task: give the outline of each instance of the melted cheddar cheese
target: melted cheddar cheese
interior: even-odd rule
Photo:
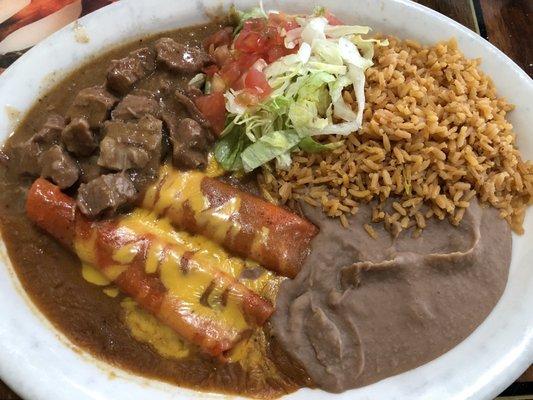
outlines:
[[[100,286],[106,286],[112,282],[98,270],[90,264],[84,263],[82,265],[82,275],[85,280],[93,284]]]
[[[131,265],[142,257],[145,273],[158,274],[168,294],[179,299],[183,308],[197,316],[213,320],[236,332],[243,332],[253,328],[245,319],[242,309],[242,299],[228,287],[232,280],[225,278],[215,279],[221,272],[237,280],[249,289],[273,302],[282,279],[254,262],[231,256],[216,241],[222,241],[227,234],[236,234],[240,227],[229,218],[241,208],[241,200],[237,195],[217,207],[211,207],[201,189],[201,182],[205,175],[198,172],[177,172],[166,166],[161,169],[160,180],[146,191],[143,206],[154,211],[138,208],[117,220],[118,229],[135,237],[147,238],[144,242],[135,241],[113,250],[110,265],[101,266],[99,271],[91,267],[97,261],[96,236],[94,232],[86,238],[76,238],[74,247],[83,264],[83,277],[92,283],[107,286]],[[164,357],[179,358],[188,356],[193,348],[171,329],[150,314],[138,307],[133,300],[125,300],[122,304],[125,311],[125,321],[136,339],[151,345]],[[202,236],[176,230],[167,218],[161,217],[170,207],[183,207],[185,203],[193,213],[197,222],[212,233],[214,241]],[[257,338],[262,329],[256,329],[251,338],[240,342],[230,353],[230,359],[250,366],[260,363],[263,358],[265,341]],[[269,233],[266,228],[256,235],[252,248],[256,248],[267,240]],[[106,288],[106,294],[114,297],[117,288]]]
[[[163,357],[177,359],[187,357],[193,349],[171,329],[162,323],[149,313],[140,308],[134,300],[130,298],[125,298],[121,303],[124,313],[124,319],[134,338],[141,342],[149,344],[159,352]]]
[[[235,196],[218,206],[212,207],[207,197],[203,195],[201,184],[206,175],[197,171],[178,172],[165,164],[161,169],[159,181],[148,189],[143,200],[143,206],[154,211],[155,215],[164,215],[173,209],[178,213],[182,213],[185,206],[191,211],[196,222],[205,231],[209,231],[212,239],[218,243],[223,242],[227,235],[232,236],[236,235],[241,229],[240,225],[230,218],[238,212],[241,206],[241,200],[239,196]]]

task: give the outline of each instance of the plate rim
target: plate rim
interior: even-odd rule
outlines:
[[[533,81],[516,63],[492,44],[471,30],[450,18],[441,14],[434,10],[409,0],[390,0],[390,2],[416,9],[426,15],[443,20],[480,45],[487,48],[498,57],[522,79],[529,83],[531,89],[533,86]],[[4,358],[4,354],[9,354],[10,350],[0,340],[0,374],[6,383],[13,387],[16,392],[28,399],[51,399],[56,398],[50,391],[49,396],[38,387],[33,385],[27,385],[21,365],[6,368],[8,356]],[[71,23],[35,46],[27,52],[0,76],[0,91],[2,87],[2,82],[14,76],[23,64],[29,63],[36,54],[50,44],[69,33],[72,29],[75,23]],[[82,25],[88,21],[95,20],[104,14],[111,13],[134,4],[134,0],[122,0],[118,2],[85,16],[78,21]],[[19,293],[25,302],[30,302],[33,308],[30,312],[35,313],[37,309],[24,291],[9,262],[0,262],[0,269],[9,269],[18,285]],[[506,379],[495,377],[496,384],[492,389],[483,393],[486,398],[505,388],[510,378]],[[530,326],[529,338],[525,353],[529,353],[529,359],[533,361],[533,327]],[[518,376],[523,365],[527,365],[527,357],[523,357],[521,363],[515,362],[514,367],[514,375]],[[37,311],[39,319],[45,319],[49,326],[53,326],[41,312]],[[176,387],[165,383],[157,382],[165,386]],[[201,393],[201,397],[212,397],[207,394]],[[62,334],[53,328],[54,334]],[[179,387],[179,391],[191,391]],[[156,0],[146,2],[156,4]],[[4,264],[8,264],[8,268],[4,268]],[[82,397],[88,399],[97,397]],[[215,395],[218,399],[221,395]],[[191,392],[198,395],[198,392]],[[129,372],[124,372],[129,376]],[[386,379],[391,379],[399,375]],[[303,392],[308,391],[304,388]],[[90,392],[86,395],[91,396]],[[513,234],[513,243],[515,238]]]

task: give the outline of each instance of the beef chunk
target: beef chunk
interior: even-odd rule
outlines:
[[[173,71],[185,73],[192,73],[200,71],[205,66],[214,62],[212,58],[203,49],[182,44],[177,42],[170,38],[161,38],[156,42],[155,46],[157,54],[157,61],[161,63],[171,70]]]
[[[158,74],[156,83],[157,92],[161,94],[162,95],[171,95],[175,87],[175,79],[171,79],[170,77],[166,76],[159,75]]]
[[[112,90],[119,94],[124,95],[129,92],[135,83],[149,75],[149,74],[155,70],[155,52],[149,48],[141,48],[130,53],[128,56],[113,62],[107,74],[107,86]]]
[[[188,78],[184,76],[178,76],[170,71],[162,70],[158,68],[155,73],[147,77],[138,83],[136,86],[129,94],[141,95],[150,93],[149,96],[158,100],[163,97],[172,95],[176,88],[188,82]]]
[[[211,135],[197,122],[190,118],[184,118],[178,122],[176,126],[169,127],[170,137],[173,149],[172,157],[174,165],[179,168],[190,169],[204,169],[207,163],[207,157],[209,146],[211,142]],[[168,122],[168,125],[173,124]]]
[[[204,95],[204,93],[197,87],[190,85],[188,85],[186,91],[183,93],[188,97],[194,102],[196,98],[197,98]]]
[[[56,114],[51,114],[47,119],[43,126],[33,137],[34,141],[40,144],[53,144],[58,142],[62,131],[65,127],[66,123],[65,118],[60,115]]]
[[[78,190],[76,202],[79,209],[85,216],[94,217],[106,210],[110,210],[114,211],[123,205],[134,200],[137,196],[137,192],[131,180],[127,174],[123,173],[117,173],[104,175],[92,180],[86,184],[82,183]]]
[[[142,168],[148,164],[150,157],[148,152],[144,148],[132,145],[121,143],[122,138],[116,138],[109,136],[102,141],[100,147],[100,156],[98,160],[98,164],[103,167],[116,171],[125,170],[136,168]]]
[[[98,160],[98,164],[103,167],[113,170],[125,170],[135,168],[142,168],[148,165],[150,160],[154,160],[159,163],[161,155],[162,127],[162,122],[150,115],[148,115],[135,122],[107,121],[104,125],[104,138],[100,144],[100,156]]]
[[[179,136],[173,136],[173,140],[179,140],[187,144],[188,147],[193,150],[204,151],[208,151],[212,136],[202,128],[200,124],[196,121],[190,118],[183,118],[179,123],[177,132]]]
[[[123,99],[112,112],[112,118],[125,121],[142,118],[143,116],[150,115],[157,117],[159,113],[159,105],[156,100],[144,94],[139,95],[137,94],[130,94],[123,98]]]
[[[67,150],[78,156],[90,156],[98,146],[94,133],[90,129],[88,121],[84,118],[76,117],[70,122],[61,133],[61,139]]]
[[[79,169],[75,160],[59,145],[53,145],[47,150],[43,152],[39,159],[39,164],[41,168],[41,176],[50,179],[62,189],[70,187],[78,180],[79,174]]]
[[[179,116],[174,112],[168,111],[170,110],[164,110],[161,115],[161,118],[168,133],[171,138],[174,135],[177,130],[178,125],[180,120]]]
[[[182,90],[178,89],[175,93],[177,99],[179,103],[183,105],[186,109],[190,116],[204,127],[210,130],[211,126],[210,122],[209,122],[198,108],[191,97],[188,93]]]
[[[33,138],[32,138],[24,142],[16,144],[6,149],[8,152],[8,156],[11,161],[9,165],[18,174],[40,175],[41,168],[39,164],[39,158],[43,151],[42,146],[37,143]]]
[[[83,89],[78,93],[68,111],[67,116],[72,119],[79,118],[84,118],[88,121],[90,128],[98,128],[104,120],[106,120],[112,107],[115,105],[118,99],[101,86],[96,86]]]
[[[12,161],[10,165],[16,173],[23,174],[28,174],[38,176],[41,172],[41,168],[39,163],[39,159],[43,152],[53,145],[59,142],[61,132],[65,125],[65,120],[62,116],[55,114],[51,114],[47,119],[40,130],[29,139],[21,143],[16,144],[6,148],[7,155]]]
[[[79,158],[78,163],[80,170],[80,181],[83,183],[87,183],[97,178],[104,173],[104,169],[98,165],[97,160],[98,162],[98,155],[92,155],[94,156]]]

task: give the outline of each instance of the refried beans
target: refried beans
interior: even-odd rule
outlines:
[[[312,251],[299,275],[293,280],[287,280],[282,284],[272,322],[272,333],[291,358],[303,367],[317,386],[328,391],[337,392],[366,385],[379,380],[417,367],[445,353],[467,337],[487,316],[500,298],[506,284],[511,255],[511,234],[508,224],[498,217],[498,211],[492,208],[484,208],[474,201],[457,228],[446,221],[430,221],[420,238],[412,238],[408,230],[395,239],[380,225],[375,227],[379,239],[372,239],[361,226],[370,219],[371,206],[362,207],[347,229],[315,208],[304,206],[304,214],[321,229],[312,243]]]

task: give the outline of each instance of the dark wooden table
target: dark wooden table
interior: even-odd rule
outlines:
[[[511,58],[533,78],[533,0],[418,0],[418,2],[454,19],[487,39]],[[502,393],[502,398],[519,399],[533,399],[533,366],[516,382]],[[21,399],[0,380],[0,400],[19,400]]]
[[[533,0],[417,0],[422,4],[434,9],[466,26],[488,40],[511,58],[533,78],[533,44],[532,40],[533,32]]]

